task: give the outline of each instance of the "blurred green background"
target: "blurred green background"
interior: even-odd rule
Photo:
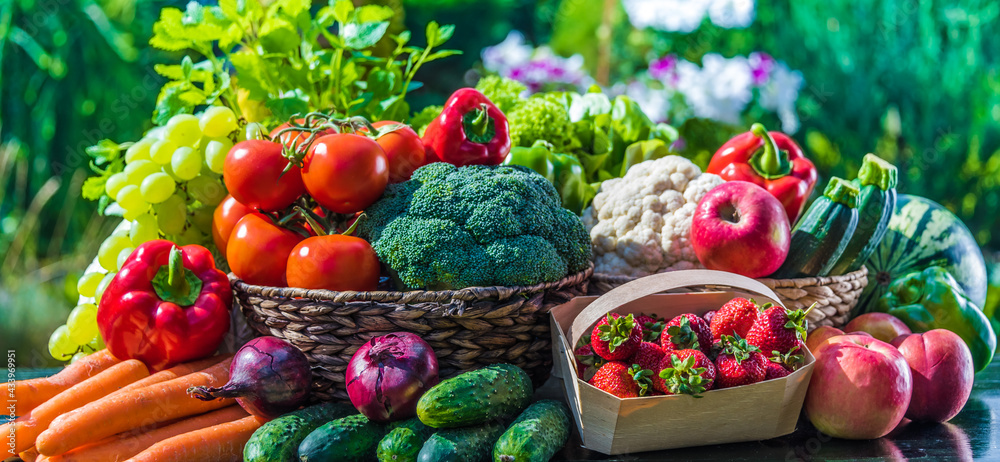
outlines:
[[[855,171],[865,153],[874,152],[895,162],[901,169],[901,191],[927,196],[949,207],[966,222],[992,261],[991,305],[999,299],[996,249],[1000,249],[1000,41],[1000,4],[985,0],[802,0],[795,2],[757,2],[754,24],[744,29],[723,29],[706,21],[690,35],[633,29],[618,0],[373,0],[402,8],[409,28],[419,30],[431,19],[457,27],[449,46],[462,49],[465,54],[425,66],[420,77],[428,85],[410,96],[414,108],[441,103],[454,88],[474,83],[481,48],[501,42],[514,29],[522,31],[532,44],[549,43],[559,55],[582,54],[586,67],[601,85],[627,80],[655,58],[671,52],[694,63],[710,51],[729,57],[763,50],[802,73],[806,83],[796,105],[803,127],[794,135],[826,177]],[[180,57],[147,47],[152,25],[163,6],[183,7],[186,2],[101,0],[9,0],[0,2],[0,288],[0,348],[18,350],[18,363],[27,368],[54,363],[44,350],[48,336],[76,303],[76,280],[119,219],[98,216],[95,203],[80,199],[80,185],[89,173],[84,148],[106,137],[120,142],[137,139],[151,125],[150,116],[162,79],[151,69],[154,63],[177,61]],[[691,145],[710,152],[740,128],[699,130],[696,119],[685,129]]]

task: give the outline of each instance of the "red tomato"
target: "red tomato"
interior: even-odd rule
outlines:
[[[251,208],[266,211],[275,211],[288,207],[305,192],[300,169],[294,165],[287,173],[281,174],[289,162],[282,154],[282,146],[278,143],[262,140],[247,140],[236,144],[227,155],[224,164],[223,178],[228,191],[239,202]]]
[[[389,167],[389,184],[396,183],[408,180],[414,170],[425,164],[425,148],[420,137],[410,126],[404,125],[403,127],[377,138],[376,141],[386,153]],[[390,121],[380,121],[373,124],[374,128],[379,128],[390,125],[398,125],[398,122]]]
[[[300,242],[291,252],[288,258],[286,274],[289,286],[310,289],[325,289],[337,291],[372,291],[377,289],[380,273],[379,261],[374,251],[368,242],[358,237],[335,234],[331,235],[310,237]]]
[[[310,133],[297,130],[281,134],[280,139],[276,139],[278,132],[291,126],[287,121],[271,131],[269,135],[271,138],[286,146],[291,146],[293,142],[296,143],[304,143]],[[325,129],[318,134],[317,137],[329,134],[337,133],[331,129]],[[299,118],[294,121],[300,125],[305,123],[305,118]]]
[[[220,253],[225,257],[228,241],[233,229],[241,218],[249,213],[253,212],[252,208],[247,207],[239,202],[229,194],[218,205],[214,211],[212,225],[212,237]]]
[[[273,224],[269,218],[262,214],[253,212],[240,219],[233,230],[227,246],[227,260],[233,273],[249,284],[283,287],[287,286],[286,277],[286,267],[289,255],[295,246],[303,240],[302,236],[292,231]]]
[[[335,134],[320,137],[312,146],[304,159],[302,177],[306,190],[320,205],[333,212],[347,214],[358,212],[375,202],[382,194],[388,182],[388,168],[386,154],[376,142],[367,137],[355,134]]]

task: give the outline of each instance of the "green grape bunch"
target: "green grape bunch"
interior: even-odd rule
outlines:
[[[57,360],[72,361],[105,347],[96,323],[97,310],[104,291],[136,247],[151,240],[163,238],[181,245],[194,244],[211,245],[212,216],[215,208],[228,194],[221,177],[225,158],[233,144],[250,130],[242,130],[233,110],[223,106],[210,106],[201,113],[174,115],[162,126],[151,129],[139,140],[133,143],[120,145],[110,141],[103,141],[88,152],[103,161],[104,169],[96,169],[100,175],[89,179],[84,188],[84,196],[101,201],[104,215],[122,215],[122,223],[100,245],[94,261],[77,283],[82,302],[71,311],[65,325],[59,326],[52,334],[49,341],[49,353]]]

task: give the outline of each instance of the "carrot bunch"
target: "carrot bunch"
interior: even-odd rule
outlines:
[[[191,362],[152,374],[141,361],[133,360],[119,361],[104,349],[69,366],[52,377],[15,382],[20,418],[0,427],[4,435],[14,430],[16,450],[28,462],[176,461],[187,460],[212,461],[241,461],[243,445],[263,422],[248,414],[231,399],[202,401],[187,395],[187,389],[193,386],[218,387],[228,382],[229,356],[219,356]]]

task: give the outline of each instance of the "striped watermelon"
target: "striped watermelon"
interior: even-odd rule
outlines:
[[[946,269],[964,289],[968,297],[979,307],[984,307],[987,288],[987,274],[983,255],[972,234],[959,218],[936,202],[917,196],[900,194],[886,234],[881,244],[866,262],[869,282],[853,314],[859,314],[874,310],[875,303],[885,292],[893,281],[914,271],[921,271],[931,266],[940,266]]]

